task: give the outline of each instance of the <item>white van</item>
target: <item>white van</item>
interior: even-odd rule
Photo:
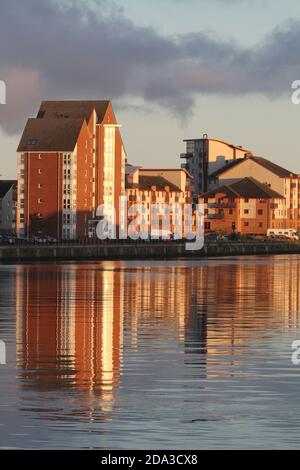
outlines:
[[[299,240],[296,230],[292,229],[268,229],[267,232],[267,237],[269,238],[280,237],[284,237],[288,239],[295,240]]]

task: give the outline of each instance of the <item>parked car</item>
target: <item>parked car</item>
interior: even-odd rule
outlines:
[[[276,238],[280,237],[280,239],[282,239],[299,240],[296,230],[289,228],[287,229],[268,229],[267,232],[267,237],[270,238]]]
[[[12,245],[16,244],[16,237],[12,235],[0,235],[0,243],[6,245]]]
[[[230,239],[229,236],[225,235],[223,235],[218,239],[223,242],[227,242],[231,240]]]
[[[218,237],[218,234],[214,232],[210,233],[205,236],[205,241],[217,241]]]

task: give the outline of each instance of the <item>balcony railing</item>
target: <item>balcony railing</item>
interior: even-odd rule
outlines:
[[[236,203],[232,202],[226,202],[222,203],[208,203],[208,208],[220,209],[227,208],[236,208]]]
[[[193,156],[193,153],[181,153],[180,156],[181,159],[186,159],[193,158],[194,154]]]
[[[220,213],[222,214],[207,214],[207,219],[222,219],[224,218],[224,214]]]

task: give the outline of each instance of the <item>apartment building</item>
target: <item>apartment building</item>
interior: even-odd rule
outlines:
[[[186,152],[181,154],[180,158],[186,161],[180,166],[186,170],[194,177],[194,185],[196,194],[201,194],[209,189],[208,183],[209,175],[225,165],[228,162],[234,161],[243,158],[248,155],[252,155],[251,151],[240,146],[237,146],[218,139],[210,138],[205,134],[203,138],[183,140],[186,144]]]
[[[17,181],[13,180],[0,180],[0,234],[8,234],[13,235],[16,233],[17,199]]]
[[[139,204],[144,206],[144,221],[143,225],[149,233],[162,234],[167,234],[167,230],[164,230],[162,222],[162,216],[164,212],[163,205],[167,206],[166,210],[169,211],[169,231],[174,233],[179,216],[183,225],[184,209],[184,205],[192,203],[191,194],[193,190],[193,179],[189,173],[183,169],[147,169],[126,165],[126,191],[129,209],[134,205]],[[155,222],[153,212],[157,210],[159,215],[158,220]],[[129,217],[129,224],[135,217],[135,215]],[[141,229],[141,225],[138,229]]]
[[[264,184],[269,186],[273,190],[280,194],[284,199],[284,204],[279,205],[274,215],[274,220],[270,228],[293,228],[298,231],[300,230],[300,176],[262,157],[254,156],[248,156],[243,159],[236,160],[228,163],[210,175],[209,180],[209,187],[212,189],[218,186],[227,185],[236,182],[245,177],[252,177]]]
[[[120,126],[117,121],[110,101],[43,101],[36,117],[28,119],[18,149],[18,232],[20,236],[49,236],[59,239],[74,239],[88,236],[88,226],[95,218],[97,208],[103,204],[113,206],[118,214],[119,208],[119,198],[125,191],[125,163],[126,155],[120,132]]]
[[[235,232],[243,234],[259,234],[266,235],[268,228],[274,228],[282,223],[281,213],[284,211],[285,201],[284,196],[270,188],[269,186],[258,181],[251,177],[246,177],[236,182],[218,187],[207,192],[200,196],[199,201],[205,205],[205,229],[207,232],[212,231],[219,231],[227,233]]]

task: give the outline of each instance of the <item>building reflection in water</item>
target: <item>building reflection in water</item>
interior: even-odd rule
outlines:
[[[17,276],[17,351],[18,365],[24,372],[23,376],[25,386],[51,390],[75,388],[79,391],[97,392],[101,395],[103,408],[112,406],[114,393],[118,388],[122,366],[123,344],[123,279],[120,272],[90,269],[89,266],[37,266],[25,267],[19,266]]]
[[[189,262],[151,264],[143,263],[110,263],[67,265],[18,266],[16,278],[17,326],[17,363],[21,371],[23,388],[40,390],[75,390],[100,399],[101,409],[109,415],[115,406],[116,398],[121,391],[123,374],[126,368],[126,351],[152,350],[159,341],[165,347],[170,338],[174,341],[179,352],[184,352],[186,371],[186,377],[190,376],[189,365],[193,364],[193,376],[203,380],[213,376],[210,366],[217,363],[219,367],[238,361],[236,351],[240,354],[248,354],[253,341],[272,333],[279,325],[292,328],[299,327],[299,294],[300,266],[298,260],[292,257],[282,263],[279,258],[267,262],[260,260]]]

